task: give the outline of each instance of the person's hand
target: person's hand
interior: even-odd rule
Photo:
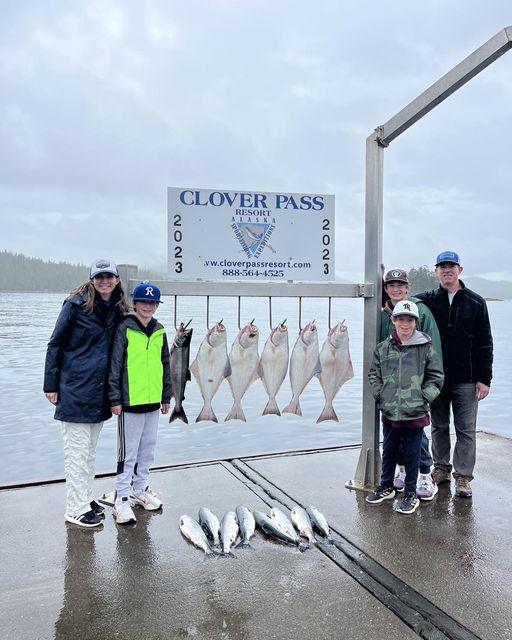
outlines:
[[[112,406],[111,409],[112,414],[117,416],[121,415],[122,411],[122,405],[115,405],[117,406]]]
[[[45,392],[45,396],[50,403],[54,405],[56,405],[58,401],[58,392]]]
[[[161,412],[162,414],[166,414],[169,412],[170,408],[170,404],[162,403],[161,406]]]
[[[490,391],[490,387],[480,382],[476,382],[476,396],[478,401],[485,399],[488,395]]]

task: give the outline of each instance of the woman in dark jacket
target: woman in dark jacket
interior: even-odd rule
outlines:
[[[92,499],[92,484],[95,473],[96,444],[104,421],[111,417],[110,406],[107,394],[107,380],[111,347],[115,330],[121,318],[127,310],[127,303],[116,265],[110,259],[99,259],[92,264],[89,281],[73,290],[64,303],[48,345],[45,365],[44,392],[48,400],[56,406],[55,419],[62,421],[66,486],[66,520],[83,527],[94,527],[102,523],[103,508]]]

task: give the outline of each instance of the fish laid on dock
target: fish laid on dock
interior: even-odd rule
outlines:
[[[189,369],[190,347],[193,329],[187,329],[182,323],[178,329],[170,351],[170,366],[172,397],[174,397],[175,405],[170,416],[169,422],[179,419],[188,424],[188,419],[182,405],[185,395],[185,388],[187,383],[191,378]]]
[[[293,349],[290,361],[289,374],[292,392],[292,398],[288,405],[283,409],[283,412],[302,415],[299,399],[301,394],[314,375],[320,372],[319,351],[318,332],[315,324],[313,322],[307,324],[300,332]]]
[[[267,515],[259,511],[254,511],[253,514],[257,525],[268,535],[288,544],[296,546],[302,552],[306,550],[308,546],[303,544],[295,532],[293,536],[290,535],[278,525],[279,524]]]
[[[188,515],[182,515],[180,518],[180,530],[183,536],[189,540],[195,546],[203,550],[206,556],[210,557],[214,557],[218,554],[211,547],[208,541],[205,533],[199,523]]]
[[[269,517],[279,526],[287,533],[292,537],[294,537],[297,535],[294,527],[291,521],[285,513],[279,509],[274,507],[270,509]]]
[[[208,538],[214,546],[220,545],[220,521],[211,510],[205,507],[200,507],[198,514],[198,521]]]
[[[205,420],[218,421],[211,404],[213,398],[223,380],[232,374],[227,353],[227,340],[225,327],[219,322],[209,329],[201,344],[195,359],[190,367],[190,371],[194,376],[199,386],[204,403],[202,410],[196,418],[196,422]]]
[[[333,406],[333,400],[343,384],[352,378],[354,374],[349,349],[349,341],[347,328],[343,323],[339,323],[330,330],[321,350],[319,358],[321,371],[316,374],[322,387],[325,399],[325,405],[320,415],[317,420],[317,423],[328,420],[339,421]]]
[[[220,538],[222,551],[222,555],[234,557],[234,555],[231,551],[231,548],[237,539],[239,532],[238,520],[235,512],[231,511],[224,515],[220,528]]]
[[[245,422],[246,420],[241,404],[241,399],[251,384],[258,379],[258,346],[259,332],[257,327],[251,323],[247,323],[239,332],[232,346],[229,356],[229,361],[231,369],[231,374],[228,378],[228,382],[230,387],[234,402],[232,407],[225,420],[237,419]]]
[[[330,534],[329,526],[327,520],[323,514],[317,509],[313,506],[307,506],[306,511],[309,516],[312,525],[314,529],[324,537],[328,543],[333,544]]]
[[[299,532],[300,535],[307,538],[310,544],[314,544],[316,542],[311,521],[309,516],[306,511],[306,510],[298,506],[294,506],[291,511],[291,518],[293,523]]]
[[[250,539],[255,533],[255,520],[252,512],[245,506],[240,505],[236,507],[236,514],[240,531],[241,541],[236,546],[236,548],[243,547],[241,548],[252,547],[250,543]]]
[[[286,375],[288,368],[289,352],[288,331],[283,322],[275,327],[272,331],[265,344],[258,366],[258,371],[264,387],[269,397],[268,402],[263,411],[262,415],[268,415],[270,414],[281,415],[276,399],[276,395],[281,387]]]

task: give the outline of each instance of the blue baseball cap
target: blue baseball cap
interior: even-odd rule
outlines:
[[[460,260],[458,254],[452,251],[444,251],[438,255],[436,260],[435,267],[442,263],[448,262],[456,264],[460,266]]]
[[[135,287],[133,291],[133,301],[140,301],[161,303],[160,297],[161,295],[160,289],[155,285],[149,282],[143,282]]]

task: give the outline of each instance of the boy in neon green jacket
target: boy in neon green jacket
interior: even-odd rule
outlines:
[[[118,457],[114,514],[117,524],[128,524],[137,521],[132,507],[135,503],[147,510],[155,510],[162,507],[162,501],[148,485],[149,468],[154,459],[154,450],[156,443],[159,413],[168,414],[171,394],[170,364],[168,343],[164,328],[153,316],[160,302],[160,289],[150,283],[142,283],[133,289],[134,314],[126,316],[118,326],[113,345],[109,378],[109,397],[112,413],[118,416]]]

